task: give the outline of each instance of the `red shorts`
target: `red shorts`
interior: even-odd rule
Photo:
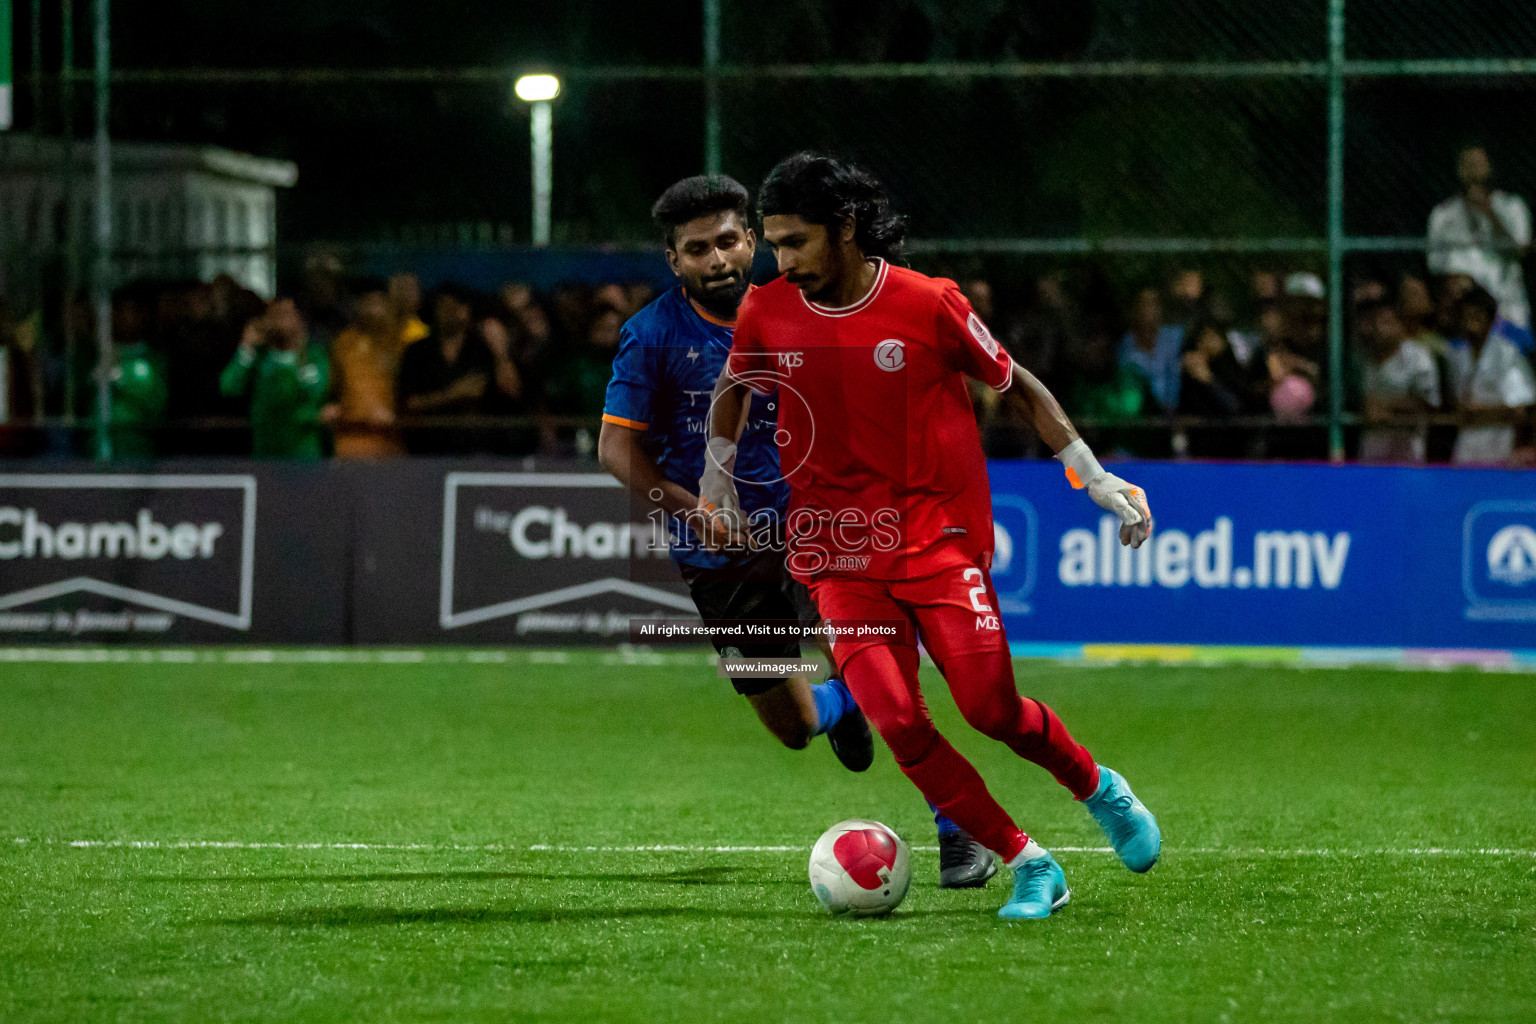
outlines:
[[[851,577],[830,576],[811,581],[809,587],[822,617],[833,628],[832,651],[840,669],[855,652],[873,646],[915,646],[918,638],[939,664],[957,655],[1010,651],[997,609],[998,603],[988,571],[976,566],[954,566],[922,578],[890,581]]]

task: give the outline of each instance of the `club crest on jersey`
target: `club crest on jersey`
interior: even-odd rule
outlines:
[[[998,344],[978,315],[973,312],[968,315],[967,324],[968,328],[976,340],[990,356],[995,358],[998,354],[999,348]]]
[[[895,339],[887,339],[878,343],[873,350],[874,363],[881,369],[887,371],[895,371],[901,369],[905,364],[905,346],[903,341]]]

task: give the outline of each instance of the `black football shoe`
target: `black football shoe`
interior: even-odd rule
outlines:
[[[857,706],[850,703],[848,709],[827,731],[828,739],[834,753],[843,766],[853,772],[865,772],[872,764],[874,756],[874,747],[870,728],[864,714]]]
[[[940,862],[940,889],[979,888],[985,886],[988,880],[997,873],[997,864],[992,852],[977,842],[967,833],[962,830],[939,834]]]

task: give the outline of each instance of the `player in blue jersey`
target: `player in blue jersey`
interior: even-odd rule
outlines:
[[[749,289],[756,239],[747,222],[748,193],[742,185],[725,176],[698,176],[678,182],[664,193],[651,212],[665,233],[666,258],[680,282],[625,323],[606,399],[598,451],[600,463],[637,497],[667,513],[671,553],[704,621],[775,620],[814,625],[821,619],[807,590],[785,569],[783,544],[769,543],[750,549],[711,549],[698,539],[697,483],[705,469],[710,397],[729,354],[736,310]],[[838,759],[852,771],[864,771],[872,763],[873,747],[868,724],[840,678],[816,684],[804,677],[732,679],[769,731],[790,749],[803,749],[815,736],[826,733]],[[781,524],[790,494],[778,464],[776,398],[758,395],[748,407],[732,470],[744,519],[759,526]],[[991,853],[935,811],[940,836],[941,887],[980,887],[997,871]],[[739,643],[727,640],[715,643],[722,657],[798,658],[798,642]]]

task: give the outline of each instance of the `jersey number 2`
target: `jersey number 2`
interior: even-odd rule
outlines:
[[[979,613],[989,613],[993,611],[992,607],[984,601],[987,591],[983,573],[981,569],[972,567],[963,571],[962,578],[966,581],[976,580],[979,584],[969,589],[969,596],[973,609]]]

